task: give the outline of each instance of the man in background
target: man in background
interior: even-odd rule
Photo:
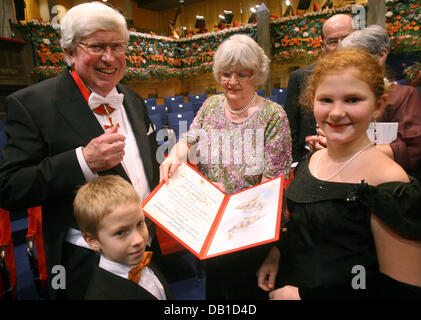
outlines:
[[[312,74],[315,64],[308,65],[292,72],[289,80],[286,100],[285,105],[285,110],[287,114],[290,126],[293,143],[292,146],[292,152],[293,162],[299,162],[304,155],[309,151],[306,147],[306,137],[312,136],[316,134],[316,123],[313,114],[305,109],[298,101],[302,91],[305,87],[307,77]],[[332,16],[324,22],[322,29],[322,49],[324,54],[328,54],[336,50],[341,41],[347,36],[354,31],[352,16],[347,14],[337,14]]]

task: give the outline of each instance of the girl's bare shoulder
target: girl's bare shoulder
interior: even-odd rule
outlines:
[[[367,161],[367,170],[366,172],[367,176],[366,181],[371,185],[375,186],[384,183],[395,181],[406,182],[410,181],[408,176],[402,167],[389,157],[380,151],[375,149],[371,151],[371,155]]]

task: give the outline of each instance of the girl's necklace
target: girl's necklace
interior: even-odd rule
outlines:
[[[322,155],[322,151],[320,154],[315,165],[314,172],[314,176],[318,179],[324,181],[328,181],[330,180],[341,172],[357,157],[364,151],[374,144],[371,142],[358,151],[347,160],[340,168],[327,178],[323,179],[318,177],[317,174],[317,169],[319,165],[320,160]]]
[[[239,110],[232,109],[230,105],[229,104],[228,100],[226,98],[226,106],[228,111],[233,114],[238,115],[242,113],[247,110],[250,106],[252,106],[257,96],[256,91],[253,96],[246,106]]]

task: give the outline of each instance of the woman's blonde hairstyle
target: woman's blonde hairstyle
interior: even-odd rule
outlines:
[[[61,45],[63,49],[68,49],[72,54],[82,38],[87,36],[97,31],[116,31],[120,33],[123,41],[129,41],[129,35],[125,18],[120,12],[100,2],[89,2],[74,6],[69,10],[68,10],[60,22],[61,36]],[[66,55],[66,61],[70,66],[70,61]]]
[[[270,61],[262,48],[258,45],[256,41],[246,34],[236,34],[224,40],[215,53],[213,61],[213,70],[214,76],[217,82],[220,83],[220,75],[223,70],[233,70],[240,69],[252,71],[254,76],[254,83],[257,85],[263,84],[268,77],[270,65]]]
[[[326,76],[340,73],[349,68],[356,68],[359,72],[358,78],[367,83],[377,99],[378,99],[387,92],[384,79],[385,73],[384,68],[374,56],[363,49],[351,47],[350,48],[339,49],[320,60],[315,67],[312,75],[308,77],[306,88],[300,98],[300,104],[312,109],[313,104],[312,99],[319,84],[323,81]]]
[[[88,233],[94,237],[98,237],[98,228],[102,220],[115,209],[120,206],[134,203],[138,203],[141,209],[141,201],[139,196],[131,184],[120,176],[114,175],[101,176],[87,183],[80,188],[77,193],[73,203],[74,215],[82,233]]]

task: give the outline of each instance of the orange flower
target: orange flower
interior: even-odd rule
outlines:
[[[401,16],[399,15],[395,18],[398,20],[402,19],[401,18]]]
[[[419,29],[419,26],[415,26],[414,29],[416,31],[420,30]]]

